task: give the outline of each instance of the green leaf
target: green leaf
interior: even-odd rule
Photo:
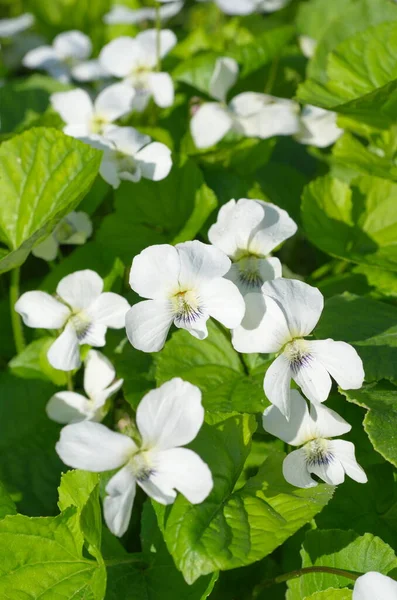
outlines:
[[[172,506],[167,509],[157,504],[155,508],[168,549],[188,583],[194,582],[199,576],[219,570],[226,570],[248,565],[265,557],[314,517],[328,502],[334,488],[324,485],[308,490],[296,489],[285,482],[282,473],[283,455],[273,454],[267,459],[258,473],[239,489],[234,488],[249,451],[250,441],[254,426],[254,419],[246,416],[234,416],[202,428],[192,447],[209,464],[214,480],[214,490],[202,504],[193,506],[180,495]]]
[[[319,323],[314,332],[317,339],[331,338],[347,342],[353,345],[363,360],[366,381],[375,381],[383,378],[397,381],[397,307],[368,298],[363,298],[346,293],[326,300],[324,309]]]
[[[102,153],[54,129],[37,128],[30,130],[3,143],[0,148],[0,179],[2,190],[0,201],[0,236],[10,250],[9,254],[3,256],[0,261],[0,273],[19,266],[25,261],[31,249],[45,238],[62,218],[76,207],[90,187],[98,171]]]
[[[56,490],[63,466],[55,451],[55,444],[59,436],[59,426],[48,419],[45,410],[45,406],[56,388],[50,384],[39,380],[19,379],[3,372],[0,376],[0,479],[16,500],[20,510],[31,515],[55,514],[57,497]]]
[[[88,549],[92,555],[101,561],[101,556],[100,551],[101,545],[102,523],[102,516],[99,498],[99,474],[82,471],[70,471],[62,475],[60,487],[58,488],[59,496],[58,506],[62,512],[71,506],[76,507],[79,517],[80,527],[85,539],[88,543]]]
[[[0,519],[1,519],[8,515],[13,515],[17,513],[16,507],[14,502],[9,495],[6,490],[3,484],[0,481]]]
[[[359,390],[351,390],[345,393],[346,397],[350,400],[369,409],[364,421],[364,427],[374,448],[387,460],[397,467],[397,441],[396,437],[397,419],[397,387],[387,382],[380,382],[363,387]]]
[[[248,375],[239,355],[233,348],[229,338],[221,327],[209,320],[208,326],[209,336],[204,340],[198,340],[186,331],[180,330],[173,334],[172,338],[167,342],[164,349],[156,357],[156,380],[159,385],[174,377],[181,377],[199,387],[203,394],[203,404],[207,410],[215,412],[226,412],[253,413],[262,412],[268,404],[263,391],[264,367],[262,363]]]
[[[60,600],[68,600],[72,598],[83,598],[87,600],[103,600],[105,571],[96,562],[85,559],[82,553],[82,543],[76,532],[76,508],[70,508],[57,517],[31,518],[20,515],[8,516],[0,522],[0,545],[8,550],[2,553],[1,563],[0,596],[9,599],[11,592],[13,600],[21,600],[28,597],[34,600],[56,598]]]
[[[128,183],[122,184],[115,194],[115,212],[104,219],[97,235],[97,241],[115,256],[119,256],[124,263],[129,265],[136,254],[151,244],[174,243],[190,240],[195,236],[217,204],[215,195],[205,184],[200,170],[189,159],[181,159],[173,168],[169,176],[164,180],[157,182],[142,180],[132,186]]]
[[[293,37],[295,33],[294,27],[290,25],[280,27],[271,29],[256,37],[252,43],[244,44],[238,47],[231,55],[241,66],[240,72],[240,76],[244,77],[266,65],[282,53],[282,52]]]
[[[372,175],[386,179],[397,180],[397,168],[392,158],[378,155],[365,146],[356,138],[350,134],[346,133],[336,142],[333,148],[332,155],[332,162],[342,166],[345,168],[350,168],[360,173],[367,175]]]
[[[354,5],[355,0],[334,0],[330,3],[329,0],[313,0],[299,4],[297,14],[296,23],[299,33],[310,37],[316,40],[320,40],[327,32],[330,28],[332,23],[336,20],[340,19],[342,12],[344,13]]]
[[[2,108],[1,131],[2,134],[14,131],[18,128],[22,128],[46,111],[50,104],[50,95],[55,92],[63,91],[69,89],[69,86],[61,83],[50,77],[38,74],[35,74],[25,79],[20,79],[8,82],[0,88],[0,104]]]
[[[369,534],[360,537],[354,531],[330,530],[316,530],[307,532],[301,552],[302,560],[302,567],[321,566],[331,567],[361,574],[370,571],[376,571],[386,574],[397,567],[397,560],[392,548],[379,538]],[[343,576],[321,573],[315,573],[305,574],[299,578],[299,589],[302,599],[314,593],[331,588],[342,588],[352,584],[352,580]]]
[[[352,600],[352,590],[346,589],[340,589],[338,590],[334,588],[329,589],[324,591],[318,592],[306,597],[306,600]]]
[[[40,379],[49,380],[59,386],[64,386],[67,382],[67,377],[65,372],[53,368],[48,361],[47,354],[50,347],[54,342],[55,338],[49,336],[45,336],[31,343],[19,354],[10,361],[9,366],[12,373],[19,377],[30,379]]]
[[[26,8],[35,15],[38,22],[45,31],[52,34],[59,33],[71,30],[79,30],[92,35],[98,27],[103,27],[102,18],[110,9],[111,4],[110,0],[95,0],[95,3],[88,0],[52,0],[50,3],[45,0],[26,0]]]
[[[361,177],[350,186],[346,183],[329,175],[312,181],[305,189],[302,198],[302,221],[309,240],[323,251],[333,256],[361,264],[365,264],[396,271],[397,267],[397,247],[395,243],[397,236],[397,184],[374,177]]]
[[[192,87],[205,94],[210,95],[210,83],[215,67],[216,61],[222,54],[211,52],[199,55],[183,61],[179,64],[173,72],[173,78],[178,82],[184,83]]]

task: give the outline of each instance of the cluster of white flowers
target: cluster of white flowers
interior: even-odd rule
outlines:
[[[358,578],[355,583],[353,593],[353,600],[397,600],[397,583],[394,579],[377,572],[369,572]]]

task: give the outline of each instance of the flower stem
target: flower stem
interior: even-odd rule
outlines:
[[[313,566],[289,572],[278,576],[272,579],[266,580],[255,587],[253,593],[253,598],[257,598],[262,591],[266,588],[297,578],[310,573],[327,573],[345,577],[355,581],[362,573],[355,573],[348,571],[331,567],[321,566]]]
[[[10,300],[11,323],[12,323],[13,334],[16,350],[19,355],[26,347],[22,322],[20,315],[16,312],[14,307],[20,295],[19,289],[20,279],[20,267],[11,270],[11,279],[9,296]]]
[[[161,21],[160,4],[156,1],[155,7],[156,13],[156,19],[155,23],[156,29],[156,68],[159,73],[161,70]]]
[[[69,372],[66,372],[67,378],[67,387],[68,391],[74,391],[74,389],[73,376],[71,371],[67,371]]]

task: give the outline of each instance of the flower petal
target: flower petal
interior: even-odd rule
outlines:
[[[250,240],[249,248],[252,253],[266,255],[268,254],[283,242],[295,234],[297,230],[297,224],[291,219],[286,211],[270,203],[263,202],[259,200],[254,200],[254,202],[261,204],[264,210],[263,220],[255,231],[253,231]]]
[[[397,597],[397,582],[389,577],[377,572],[369,572],[358,578],[355,583],[353,593],[353,600],[395,600]]]
[[[54,37],[53,46],[58,55],[62,59],[73,58],[79,60],[84,60],[88,58],[92,51],[92,46],[90,38],[81,32],[76,30],[64,32]]]
[[[142,134],[132,127],[116,127],[107,134],[106,139],[109,142],[113,142],[113,144],[117,149],[125,154],[132,156],[135,156],[138,151],[151,142],[151,139],[148,135]]]
[[[282,135],[286,136],[294,134],[298,132],[300,126],[298,113],[299,109],[299,105],[292,101],[283,99],[273,98],[269,104],[264,99],[264,105],[261,110],[248,116],[237,116],[238,129],[247,137],[258,137],[262,139],[267,139],[271,137]],[[245,94],[241,94],[231,102],[231,108],[238,114],[241,103],[246,103]]]
[[[319,290],[301,281],[290,279],[279,278],[265,283],[262,289],[263,294],[274,299],[284,313],[286,318],[292,338],[303,337],[310,334],[316,325],[322,313],[324,302],[323,296]]]
[[[44,241],[40,243],[32,249],[32,254],[37,257],[49,261],[55,260],[56,256],[57,256],[58,252],[59,245],[55,238],[53,234],[50,234]]]
[[[283,463],[283,475],[287,482],[294,486],[302,488],[309,488],[317,486],[317,482],[312,479],[308,471],[306,461],[306,455],[305,450],[302,448],[288,454]]]
[[[203,285],[200,289],[200,297],[208,314],[226,327],[232,329],[240,325],[245,313],[246,306],[243,297],[234,283],[223,278],[216,278]]]
[[[106,524],[113,534],[120,537],[126,532],[131,518],[131,514],[136,492],[136,481],[128,465],[126,465],[110,479],[106,487],[107,495],[104,500],[104,516]]]
[[[177,244],[176,246],[179,256],[180,262],[179,283],[181,287],[186,287],[187,289],[200,288],[202,284],[208,284],[211,280],[221,277],[227,273],[231,265],[230,259],[221,251],[215,247],[196,240]]]
[[[61,235],[61,231],[56,228],[55,234],[60,243],[63,244],[77,245],[82,244],[92,235],[93,230],[93,226],[89,215],[84,212],[73,212],[65,217],[64,221],[66,225],[72,228],[73,232],[65,238],[65,237]]]
[[[236,15],[247,15],[255,12],[257,2],[254,0],[216,0],[216,2],[219,7],[225,14]]]
[[[204,309],[198,316],[194,316],[194,318],[175,318],[174,323],[177,328],[185,329],[186,330],[197,339],[202,340],[208,337],[207,323],[209,316]]]
[[[343,435],[351,430],[351,425],[348,423],[339,415],[334,411],[321,404],[311,404],[310,408],[312,437],[316,437],[329,438]]]
[[[135,157],[138,162],[141,171],[142,177],[155,181],[163,180],[169,173],[172,167],[171,150],[164,144],[158,142],[154,142],[149,144],[138,152]]]
[[[291,369],[292,378],[301,388],[305,396],[312,402],[317,403],[324,402],[328,397],[332,386],[332,382],[328,372],[318,360],[312,356],[310,356],[299,365]]]
[[[90,143],[91,132],[91,127],[87,124],[81,124],[79,125],[67,125],[63,128],[63,132],[67,135],[81,140],[86,143]]]
[[[96,272],[87,269],[75,272],[63,278],[59,283],[56,290],[58,295],[71,307],[76,310],[81,310],[87,308],[101,295],[103,288],[103,280]]]
[[[177,41],[175,33],[168,29],[164,29],[159,32],[155,29],[147,29],[137,35],[136,39],[143,51],[145,58],[145,64],[155,67],[157,62],[157,46],[159,47],[160,53],[160,58],[162,58],[171,51],[172,48],[176,45]]]
[[[154,299],[164,299],[172,290],[177,285],[180,271],[180,260],[178,251],[174,246],[163,244],[150,246],[134,257],[131,268],[129,281],[131,288],[141,296],[145,298]]]
[[[192,118],[190,124],[191,135],[197,148],[205,148],[210,147],[218,143],[231,129],[233,124],[232,119],[227,109],[217,103],[205,103],[199,107],[197,111]]]
[[[355,456],[355,448],[353,443],[345,440],[332,440],[330,443],[330,449],[336,458],[341,463],[344,470],[347,475],[354,480],[360,483],[366,483],[368,480],[364,471],[357,462]]]
[[[0,38],[5,38],[12,37],[17,34],[22,32],[31,27],[34,23],[34,16],[29,13],[24,13],[17,17],[0,19]]]
[[[209,86],[210,95],[221,102],[225,102],[228,92],[235,84],[238,78],[239,69],[238,64],[234,59],[226,57],[217,58],[214,71],[211,78]]]
[[[162,72],[157,73],[150,73],[148,77],[148,86],[153,96],[154,101],[159,107],[164,108],[172,106],[174,102],[174,85],[171,77],[168,73]]]
[[[52,396],[46,407],[46,412],[49,418],[57,423],[64,424],[76,423],[84,420],[92,416],[92,410],[90,404],[85,396],[71,391],[64,391],[62,392],[58,392]]]
[[[325,463],[321,463],[313,464],[307,466],[309,472],[313,473],[326,483],[330,485],[338,485],[344,482],[345,476],[345,472],[341,463],[337,457],[333,458],[331,457],[329,461]]]
[[[144,352],[157,352],[163,347],[173,320],[173,315],[170,303],[166,301],[149,300],[140,302],[132,307],[126,314],[126,332],[129,340],[133,347]]]
[[[133,441],[125,435],[118,433],[112,431],[103,425],[89,421],[85,421],[80,423],[69,425],[65,427],[61,430],[60,439],[56,445],[56,450],[63,462],[68,466],[93,472],[101,472],[115,469],[121,467],[128,461],[129,457],[137,448]]]
[[[110,74],[119,77],[127,77],[133,69],[137,62],[144,59],[144,55],[141,47],[137,40],[130,37],[123,36],[113,40],[102,49],[99,55],[99,61],[102,68]]]
[[[23,66],[30,69],[42,69],[47,70],[51,66],[56,65],[59,61],[57,54],[54,49],[50,46],[41,46],[29,51],[24,57],[22,61]]]
[[[87,313],[96,324],[101,324],[114,329],[122,329],[125,325],[125,317],[130,307],[128,301],[120,295],[112,292],[107,292],[100,294],[88,308]]]
[[[99,323],[91,322],[86,330],[79,336],[78,340],[80,345],[86,344],[91,346],[98,347],[104,347],[106,344],[106,335],[107,329],[106,325]]]
[[[288,340],[290,336],[285,316],[276,302],[269,297],[265,297],[260,293],[248,293],[244,298],[246,306],[245,315],[240,326],[234,329],[232,336],[232,342],[235,349],[239,352],[253,353],[254,352],[267,353],[279,351]]]
[[[268,407],[263,414],[263,428],[269,433],[277,437],[287,443],[294,446],[301,446],[311,439],[312,427],[312,421],[306,401],[297,390],[292,389],[290,392],[290,417],[288,421],[276,406]]]
[[[343,133],[343,130],[338,127],[336,123],[337,117],[336,113],[315,106],[307,105],[302,109],[301,120],[301,128],[295,137],[300,143],[315,146],[321,148],[327,147],[334,143]]]
[[[89,82],[94,81],[105,78],[111,76],[101,65],[98,59],[93,59],[91,60],[85,61],[72,67],[71,71],[73,78],[80,82]]]
[[[94,398],[98,392],[102,392],[106,388],[112,383],[115,377],[115,368],[106,356],[99,352],[94,350],[90,350],[85,361],[84,384],[84,389],[89,398]]]
[[[56,112],[58,112],[66,124],[71,125],[83,125],[87,126],[93,115],[93,104],[89,95],[87,92],[81,89],[77,89],[64,92],[53,93],[50,98],[52,106]]]
[[[99,94],[94,103],[95,109],[95,113],[109,121],[114,121],[130,112],[135,92],[131,86],[124,83],[117,83],[107,87]]]
[[[143,489],[148,496],[152,498],[157,502],[161,504],[166,505],[172,504],[175,500],[176,496],[176,492],[170,487],[170,482],[166,480],[160,476],[155,476],[151,475],[148,479],[138,481],[139,486]]]
[[[137,425],[145,447],[154,447],[158,450],[166,450],[190,443],[197,435],[204,420],[204,410],[201,403],[201,393],[199,388],[179,378],[174,378],[158,388],[147,393],[139,404],[136,417]]]
[[[70,310],[63,304],[51,296],[47,293],[39,291],[30,291],[21,295],[14,307],[16,312],[21,315],[23,321],[26,326],[34,328],[55,329],[61,329],[70,315]]]
[[[289,362],[283,354],[282,354],[276,358],[266,372],[264,380],[264,391],[269,401],[276,406],[284,416],[288,419],[290,418],[291,402],[290,389],[291,375],[291,371]]]
[[[150,478],[159,485],[160,478],[167,482],[167,485],[175,489],[184,495],[191,504],[198,504],[204,501],[210,493],[213,487],[213,481],[211,472],[207,464],[196,453],[191,450],[183,448],[174,448],[159,453],[157,457],[156,474]]]
[[[347,343],[328,339],[310,342],[310,350],[312,354],[325,368],[336,381],[342,389],[358,389],[362,387],[365,375],[362,361],[354,347]]]
[[[64,330],[51,346],[48,351],[47,356],[49,363],[56,369],[64,371],[70,371],[79,367],[81,363],[78,339],[74,327],[68,322]]]

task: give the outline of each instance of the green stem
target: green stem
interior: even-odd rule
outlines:
[[[74,391],[73,375],[71,371],[67,371],[69,372],[66,372],[67,378],[67,387],[68,391]]]
[[[345,577],[355,581],[362,573],[355,573],[348,571],[331,567],[321,566],[313,566],[289,572],[278,576],[273,579],[267,580],[256,586],[253,592],[253,598],[257,598],[263,589],[273,586],[273,585],[283,583],[290,580],[298,578],[306,574],[315,573],[326,573]]]
[[[16,268],[11,271],[11,279],[9,296],[10,298],[10,305],[11,319],[15,346],[18,354],[22,352],[26,347],[22,322],[20,315],[15,310],[15,304],[19,298],[20,268]]]
[[[277,56],[273,61],[270,68],[269,73],[268,79],[266,83],[265,89],[265,93],[270,94],[273,88],[276,78],[279,63],[279,59]]]
[[[155,6],[156,12],[156,19],[155,23],[156,31],[156,68],[159,73],[161,70],[161,26],[162,28],[161,20],[160,5],[157,1]]]
[[[108,567],[117,566],[123,564],[131,564],[135,563],[138,566],[147,567],[148,565],[149,564],[140,557],[130,556],[123,559],[112,559],[106,560],[104,561],[106,566]]]

